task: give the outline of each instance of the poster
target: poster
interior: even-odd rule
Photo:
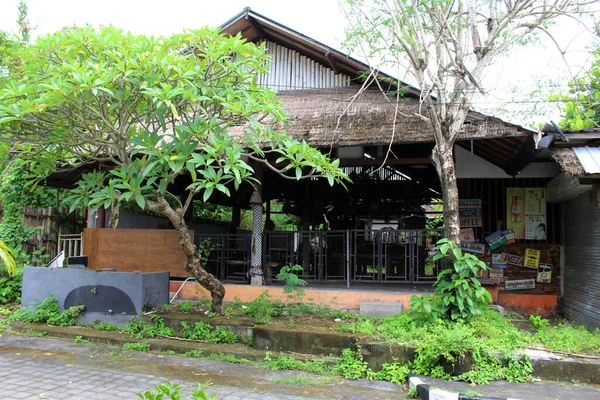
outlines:
[[[525,239],[534,240],[546,240],[546,188],[525,188]]]
[[[459,199],[459,214],[460,226],[461,228],[478,227],[482,227],[481,204],[481,199]]]
[[[508,242],[505,244],[512,244],[516,243],[516,241],[515,236],[512,230],[507,230],[503,231],[503,233]]]
[[[505,290],[515,290],[534,289],[535,287],[535,280],[533,279],[525,279],[521,280],[508,280],[504,282],[505,284]]]
[[[499,269],[503,269],[507,268],[507,264],[500,259],[501,255],[502,254],[492,254],[492,268]]]
[[[541,252],[539,250],[527,248],[525,252],[524,262],[523,266],[529,268],[537,269],[539,264]]]
[[[459,236],[461,242],[473,242],[475,241],[475,237],[473,228],[467,228],[463,229],[460,229]]]
[[[552,265],[550,264],[539,264],[538,268],[537,277],[536,281],[539,283],[549,283],[551,282],[552,270]]]
[[[492,268],[489,273],[489,278],[492,279],[503,279],[504,277],[504,269],[500,269]]]
[[[507,223],[506,225],[508,230],[512,230],[515,239],[524,239],[525,235],[525,188],[507,188]]]
[[[507,243],[507,240],[505,236],[503,231],[499,230],[488,236],[485,239],[489,246],[491,250],[494,250],[498,248]]]

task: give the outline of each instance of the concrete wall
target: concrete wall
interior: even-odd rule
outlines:
[[[22,306],[34,306],[52,295],[56,297],[61,311],[75,305],[84,305],[86,309],[79,318],[80,322],[89,323],[99,320],[120,324],[125,324],[133,316],[139,315],[144,309],[155,308],[167,303],[169,299],[169,273],[165,272],[153,273],[129,273],[104,271],[100,272],[84,269],[60,268],[26,267],[23,274]]]
[[[455,146],[456,168],[458,178],[513,178],[501,169],[478,156],[459,146]],[[560,169],[556,163],[530,163],[516,178],[552,178],[560,173]]]

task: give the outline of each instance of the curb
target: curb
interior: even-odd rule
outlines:
[[[511,398],[487,397],[477,397],[465,396],[461,394],[437,388],[431,385],[424,383],[418,376],[409,376],[408,381],[409,389],[416,388],[418,393],[418,399],[421,400],[518,400]]]

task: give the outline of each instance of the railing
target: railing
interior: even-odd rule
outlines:
[[[83,255],[83,233],[79,234],[59,234],[58,241],[58,253],[64,251],[65,260],[69,257],[79,256]]]
[[[430,282],[435,280],[442,267],[439,261],[433,261],[431,252],[436,242],[441,236],[441,232],[436,230],[343,230],[338,231],[285,231],[267,232],[263,234],[263,267],[274,277],[283,265],[297,264],[303,267],[302,279],[316,281],[377,282]],[[205,264],[208,271],[223,280],[246,280],[248,274],[251,250],[251,234],[234,234],[196,235],[196,245],[204,250]]]

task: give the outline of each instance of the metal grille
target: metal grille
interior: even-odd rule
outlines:
[[[441,235],[440,231],[415,230],[346,230],[342,231],[287,231],[265,232],[262,236],[262,267],[270,270],[270,277],[275,277],[283,266],[297,264],[303,266],[303,272],[299,275],[306,280],[327,281],[384,282],[430,282],[435,280],[442,267],[440,261],[434,262],[432,258],[432,250]],[[196,245],[200,248],[208,249],[205,265],[208,271],[223,280],[246,280],[251,263],[252,237],[250,233],[236,235],[228,234],[196,235]]]

